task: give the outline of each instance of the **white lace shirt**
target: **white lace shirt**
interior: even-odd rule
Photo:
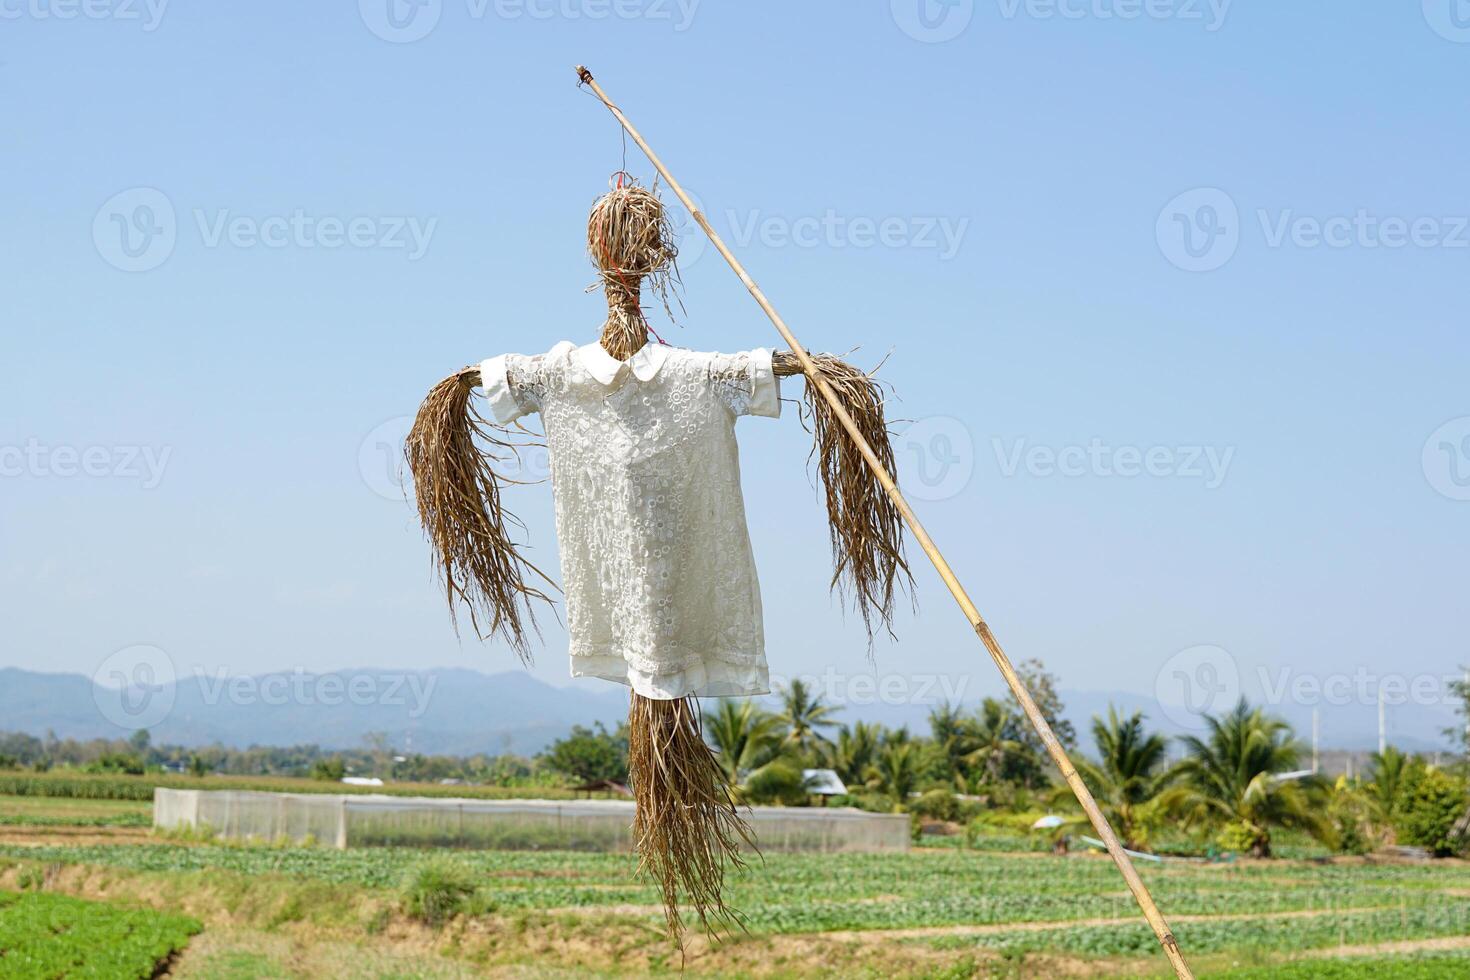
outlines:
[[[502,354],[481,364],[482,381],[495,420],[503,424],[533,411],[541,414],[549,455],[573,676],[595,676],[624,683],[648,698],[757,695],[769,692],[759,589],[744,513],[734,422],[741,415],[779,416],[779,385],[768,349],[732,354],[697,352],[650,343],[622,363],[595,343],[580,347],[564,341],[542,355]]]

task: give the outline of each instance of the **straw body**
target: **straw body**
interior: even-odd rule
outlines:
[[[1168,925],[1112,829],[1028,690],[1019,678],[1010,661],[954,573],[899,490],[893,478],[824,380],[806,351],[767,298],[659,158],[617,106],[611,102],[586,67],[577,66],[578,78],[604,103],[678,197],[775,326],[870,467],[982,642],[1120,871],[1180,980],[1192,980],[1193,976]]]

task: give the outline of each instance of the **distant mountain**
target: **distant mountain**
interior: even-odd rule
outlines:
[[[576,725],[600,721],[611,726],[627,716],[627,691],[607,686],[605,690],[554,687],[521,672],[487,674],[465,669],[412,671],[361,669],[322,674],[280,673],[246,677],[192,677],[129,692],[125,708],[120,690],[97,685],[80,674],[50,674],[0,668],[0,729],[40,735],[51,729],[62,738],[127,737],[134,721],[146,723],[154,742],[195,746],[219,743],[228,746],[316,744],[326,748],[361,748],[368,733],[384,732],[395,749],[433,754],[535,753]]]
[[[198,747],[216,742],[228,746],[316,744],[325,748],[361,748],[368,733],[383,732],[397,750],[456,755],[513,753],[533,754],[577,725],[600,721],[611,727],[627,716],[627,689],[609,684],[555,688],[523,672],[484,673],[460,668],[413,671],[367,668],[320,674],[280,673],[246,677],[193,677],[128,692],[97,685],[81,674],[50,674],[0,667],[0,730],[42,735],[49,730],[64,738],[125,737],[142,720],[156,742]],[[1084,751],[1092,752],[1091,719],[1115,705],[1122,714],[1143,711],[1150,727],[1172,736],[1191,731],[1177,722],[1180,712],[1166,710],[1150,696],[1126,692],[1062,691],[1061,696]],[[1456,723],[1450,706],[1390,706],[1387,727],[1389,742],[1410,751],[1436,751],[1446,747],[1441,731]],[[1377,745],[1377,708],[1372,703],[1320,708],[1321,747],[1367,751]],[[921,703],[873,703],[838,705],[836,720],[847,724],[859,719],[926,735],[933,698]],[[1281,703],[1267,709],[1291,723],[1304,743],[1311,739],[1312,706]],[[763,699],[771,710],[780,705],[775,697]]]

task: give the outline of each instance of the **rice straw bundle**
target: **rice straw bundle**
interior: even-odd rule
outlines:
[[[841,598],[850,599],[862,618],[871,644],[876,624],[891,635],[896,591],[906,588],[913,597],[913,579],[904,553],[903,526],[900,512],[837,419],[829,403],[821,397],[813,381],[808,378],[802,412],[802,422],[814,435],[814,445],[811,454],[825,496],[834,568],[830,586]],[[830,354],[815,354],[810,356],[816,371],[849,414],[888,472],[895,472],[893,448],[885,416],[882,384],[871,375]],[[773,366],[777,374],[802,373],[794,353],[776,353]]]
[[[405,444],[405,456],[413,476],[419,515],[444,583],[451,616],[457,628],[458,604],[463,602],[476,635],[483,640],[498,633],[526,664],[532,659],[527,630],[537,631],[532,601],[552,602],[551,597],[527,581],[538,579],[555,590],[555,583],[521,555],[511,537],[510,526],[524,527],[501,503],[499,477],[493,467],[531,442],[516,441],[510,430],[487,421],[469,400],[480,380],[479,369],[467,367],[435,385],[420,407]]]
[[[669,936],[682,950],[683,922],[679,907],[681,890],[711,939],[744,925],[739,912],[724,905],[722,894],[726,863],[737,869],[744,867],[741,845],[757,850],[754,838],[739,812],[714,754],[703,738],[699,702],[694,696],[670,700],[651,699],[632,692],[629,713],[629,775],[636,803],[634,835],[640,871],[651,875],[661,888]]]

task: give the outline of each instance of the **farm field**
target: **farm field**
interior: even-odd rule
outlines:
[[[632,860],[622,855],[551,852],[464,852],[447,856],[409,849],[348,850],[171,841],[132,825],[137,811],[113,804],[119,830],[135,838],[77,840],[70,831],[105,829],[109,811],[88,801],[0,798],[0,814],[32,819],[25,839],[0,838],[0,891],[12,896],[81,898],[121,909],[150,908],[195,919],[204,926],[171,964],[171,975],[198,977],[565,975],[634,976],[679,971],[681,960],[660,935],[661,914],[653,888],[632,878]],[[714,947],[701,937],[690,940],[683,966],[693,975],[762,976],[844,975],[962,977],[1167,976],[1166,967],[1109,861],[1094,855],[1053,856],[966,848],[921,846],[904,855],[772,855],[733,879],[728,898],[746,914],[748,932]],[[1241,978],[1470,976],[1470,864],[1454,861],[1409,864],[1342,859],[1147,866],[1141,870],[1200,975]],[[444,866],[475,885],[456,913],[435,928],[413,914],[405,886],[426,866]]]

